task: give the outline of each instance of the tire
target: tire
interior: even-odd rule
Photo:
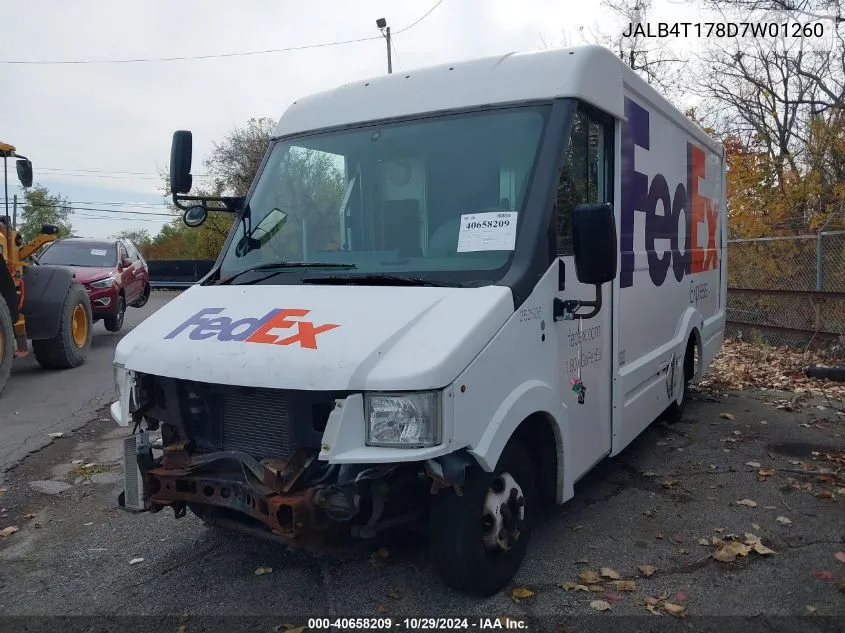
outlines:
[[[8,381],[11,371],[11,366],[15,351],[14,328],[9,308],[4,299],[0,296],[0,392],[1,394]]]
[[[694,373],[694,361],[695,346],[694,342],[690,341],[685,354],[683,365],[684,378],[680,404],[676,401],[672,402],[665,411],[662,417],[664,421],[670,424],[675,424],[682,420],[689,398],[689,385]]]
[[[124,296],[122,293],[118,295],[117,308],[117,312],[112,316],[106,317],[103,319],[105,328],[111,332],[117,332],[121,330],[124,322],[126,307],[126,301]]]
[[[68,287],[62,307],[59,332],[54,338],[49,339],[33,340],[33,350],[38,363],[45,369],[66,369],[83,365],[90,349],[92,332],[92,316],[90,303],[85,289],[78,283],[72,283]]]
[[[133,307],[138,308],[144,307],[147,303],[149,299],[151,291],[151,288],[149,284],[145,284],[143,292],[141,296],[133,305]]]
[[[430,555],[434,568],[445,584],[466,594],[485,597],[493,595],[504,588],[516,574],[525,556],[539,505],[533,466],[527,451],[521,444],[512,441],[505,449],[493,474],[475,467],[467,471],[467,478],[459,496],[451,489],[441,490],[433,499],[429,526],[430,540]],[[490,500],[496,496],[495,486],[497,482],[503,483],[505,491],[514,490],[513,481],[521,488],[524,501],[524,513],[521,529],[508,549],[491,550],[489,540],[496,540],[494,527],[485,535],[484,520],[493,516],[485,511],[485,501],[490,507]]]

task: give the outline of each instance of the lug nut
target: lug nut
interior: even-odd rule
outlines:
[[[503,477],[497,476],[493,481],[491,485],[491,489],[497,494],[501,494],[505,488],[505,483]]]
[[[495,519],[489,514],[485,514],[482,519],[482,527],[484,532],[486,533],[491,531],[495,525]]]

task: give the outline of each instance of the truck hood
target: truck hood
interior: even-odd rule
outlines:
[[[84,284],[108,277],[112,273],[116,272],[114,268],[100,267],[61,266],[58,266],[74,273],[76,280]]]
[[[416,390],[440,388],[452,382],[514,313],[510,288],[497,286],[468,288],[298,285],[270,286],[226,286],[193,286],[160,309],[127,334],[116,347],[115,362],[131,370],[161,376],[222,384],[303,390]]]

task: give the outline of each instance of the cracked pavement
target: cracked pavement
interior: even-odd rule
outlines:
[[[653,424],[624,453],[603,462],[577,485],[575,499],[553,510],[536,530],[525,561],[511,588],[485,601],[466,597],[442,586],[427,561],[425,532],[400,531],[339,553],[318,555],[206,527],[191,514],[177,521],[171,511],[133,516],[115,507],[120,484],[96,484],[71,472],[75,461],[115,464],[125,431],[97,417],[90,424],[33,455],[10,473],[0,504],[7,509],[0,526],[15,524],[21,530],[0,542],[0,615],[183,616],[166,629],[235,631],[238,616],[268,617],[267,625],[249,630],[272,631],[281,624],[304,625],[312,616],[511,616],[529,621],[532,630],[551,629],[549,617],[586,618],[580,627],[557,630],[597,630],[614,621],[625,625],[620,630],[668,630],[669,623],[693,625],[667,615],[657,618],[647,613],[645,599],[662,595],[694,617],[719,615],[717,630],[840,630],[845,612],[845,566],[835,555],[845,549],[842,482],[821,473],[843,467],[825,456],[845,449],[845,418],[820,399],[791,412],[778,409],[770,403],[778,394],[749,391],[714,399],[698,393],[683,421],[675,425]],[[606,582],[597,592],[559,587],[588,570],[599,572],[604,566],[635,582],[635,591],[621,591]],[[713,539],[747,541],[750,533],[774,554],[748,553],[732,562],[715,561]],[[29,481],[50,478],[73,484],[66,492],[50,496],[31,490]],[[530,589],[531,597],[515,602],[510,593],[513,587]],[[609,610],[597,613],[589,604],[596,599],[608,602]],[[126,621],[110,620],[114,630],[126,630]],[[146,620],[151,630],[161,630],[161,620]],[[648,577],[638,568],[646,564],[657,569]],[[272,573],[255,575],[258,567],[272,567]],[[105,620],[97,620],[97,630],[108,630]],[[615,616],[642,615],[636,622]],[[383,546],[386,558],[374,554]]]
[[[32,353],[28,357],[15,360],[12,365],[12,376],[0,399],[0,484],[4,478],[4,472],[27,455],[48,445],[53,439],[48,434],[56,432],[68,433],[87,424],[97,411],[112,401],[114,393],[113,363],[115,346],[124,335],[171,299],[176,293],[155,291],[144,308],[128,308],[123,328],[119,333],[108,332],[101,322],[94,325],[91,351],[83,366],[67,370],[45,370],[39,366]]]

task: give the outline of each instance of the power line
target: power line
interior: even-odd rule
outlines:
[[[60,203],[55,204],[47,203],[24,203],[19,206],[19,211],[25,213],[26,206],[40,208],[52,208],[71,211],[69,212],[82,211],[91,211],[104,213],[166,217],[176,217],[176,213],[161,213],[149,211],[135,211],[114,209],[79,206],[74,206],[70,204]]]
[[[81,168],[62,168],[44,167],[39,165],[37,170],[50,171],[60,171],[75,172],[96,173],[118,174],[137,175],[157,175],[157,172],[152,172],[116,170],[105,170]],[[196,177],[206,177],[210,174],[192,174]]]
[[[150,208],[154,208],[159,209],[168,207],[166,203],[137,202],[117,201],[80,201],[62,200],[62,204],[67,205],[95,205],[118,206],[124,206]],[[19,196],[18,201],[19,206],[23,206],[27,204],[25,199]],[[62,206],[45,203],[36,203],[35,206]],[[10,205],[13,201],[13,197],[8,199]],[[0,197],[0,202],[5,202],[4,198]]]
[[[76,65],[99,64],[118,64],[199,60],[251,56],[311,49],[324,48],[383,39],[381,35],[375,35],[361,38],[272,49],[211,54],[191,56],[181,56],[150,58],[105,59],[83,60],[0,60],[0,64],[29,65]],[[399,30],[395,34],[406,32],[420,23],[445,1],[439,0],[424,15],[411,24]]]

